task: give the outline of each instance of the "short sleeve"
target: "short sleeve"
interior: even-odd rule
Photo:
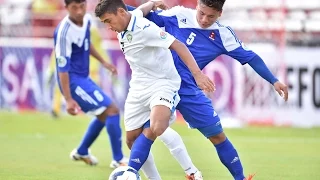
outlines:
[[[245,64],[251,60],[252,58],[256,56],[256,53],[255,53],[245,46],[245,44],[240,40],[238,38],[235,33],[231,28],[227,26],[220,29],[219,30],[221,38],[222,43],[224,48],[226,52],[223,54],[225,54],[235,59],[241,63],[241,64]]]
[[[56,45],[55,46],[55,52],[57,67],[59,72],[65,72],[69,71],[70,65],[70,61],[72,50],[72,44],[70,39],[67,34],[68,28],[69,25],[70,27],[70,24],[65,24],[65,27],[62,28],[60,32],[58,32]]]
[[[180,6],[175,6],[170,9],[166,10],[162,10],[156,11],[155,12],[151,11],[151,12],[147,14],[146,18],[153,22],[160,27],[164,27],[165,26],[165,22],[169,20],[172,17],[177,15],[183,11],[184,9],[184,7]]]

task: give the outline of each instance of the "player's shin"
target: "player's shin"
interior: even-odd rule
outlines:
[[[227,137],[226,140],[219,144],[215,145],[218,155],[221,161],[228,169],[234,178],[236,180],[241,180],[245,179],[244,173],[243,172],[243,168],[241,163],[240,158],[236,150],[233,146],[231,142],[230,142]]]
[[[150,151],[150,153],[147,159],[141,168],[141,169],[148,180],[161,180],[160,174],[159,173],[156,167],[152,153]]]
[[[144,133],[148,134],[152,134],[150,128],[144,129],[144,132],[142,133],[140,134],[136,140],[135,140],[131,149],[129,164],[128,165],[138,171],[140,170],[140,169],[147,159],[149,154],[150,150],[155,138],[148,138],[147,139],[148,135],[142,134]]]
[[[177,132],[172,129],[173,128],[168,127],[166,130],[159,138],[165,145],[170,151],[171,153],[178,162],[183,169],[187,175],[189,175],[198,171],[198,169],[194,166],[185,146],[181,137]]]
[[[89,148],[96,139],[100,133],[103,127],[104,127],[104,123],[95,118],[96,119],[93,119],[89,125],[89,126],[82,140],[82,141],[77,150],[80,155],[88,155],[88,150]]]
[[[118,114],[116,115],[114,115],[108,116],[105,122],[107,132],[109,136],[111,146],[112,150],[113,158],[115,161],[119,161],[123,158],[122,145],[121,134],[120,119],[120,115]]]

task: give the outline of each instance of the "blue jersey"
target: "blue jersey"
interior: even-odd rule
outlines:
[[[83,21],[83,26],[81,27],[78,26],[71,21],[67,15],[59,24],[55,30],[54,35],[54,43],[56,60],[57,70],[59,72],[69,72],[70,82],[76,77],[88,77],[89,73],[89,67],[90,45],[90,31],[91,17],[89,14],[85,14]]]
[[[80,105],[82,111],[89,114],[94,115],[100,115],[112,102],[110,98],[103,92],[101,88],[94,83],[89,77],[89,67],[90,45],[90,31],[91,17],[89,14],[85,14],[83,21],[83,26],[81,27],[78,26],[71,21],[68,16],[63,19],[60,23],[56,29],[54,33],[54,39],[56,62],[57,72],[68,72],[69,76],[70,83],[69,85],[72,98]],[[60,80],[58,77],[58,82],[61,89]]]
[[[155,12],[149,13],[147,17],[150,20],[154,22],[161,27],[165,27],[166,31],[171,34],[186,45],[194,57],[201,69],[220,55],[225,54],[232,57],[237,60],[242,64],[247,63],[257,55],[252,51],[247,49],[243,43],[239,40],[232,29],[228,26],[224,26],[217,22],[208,28],[204,29],[199,26],[196,19],[196,10],[185,8],[181,6],[177,6],[165,11]],[[182,81],[179,94],[184,95],[195,95],[202,92],[197,86],[191,73],[175,52],[172,52],[176,67],[181,77]]]

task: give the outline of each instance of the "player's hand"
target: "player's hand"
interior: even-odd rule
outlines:
[[[193,75],[196,82],[199,88],[206,92],[213,92],[217,89],[215,89],[215,85],[211,80],[211,79],[204,74],[201,71]]]
[[[152,0],[150,1],[154,3],[153,10],[154,11],[158,10],[156,9],[159,8],[163,10],[167,10],[168,8],[168,6],[161,0]]]
[[[105,63],[102,65],[112,73],[112,75],[117,75],[117,70],[115,66],[109,63]]]
[[[72,115],[76,115],[80,112],[81,108],[76,101],[72,99],[68,99],[67,101],[66,99],[66,104],[67,112]]]
[[[288,90],[287,85],[284,84],[279,81],[278,81],[274,83],[274,87],[275,89],[281,97],[283,97],[286,102],[288,99]]]

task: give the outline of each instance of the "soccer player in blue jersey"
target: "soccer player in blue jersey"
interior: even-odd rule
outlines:
[[[109,97],[88,77],[89,73],[89,56],[91,55],[97,59],[106,69],[110,70],[113,74],[117,73],[116,69],[113,65],[106,62],[95,49],[91,44],[90,37],[91,16],[86,13],[86,0],[64,0],[68,14],[59,24],[55,30],[54,35],[54,46],[56,61],[56,65],[58,73],[58,84],[66,101],[68,114],[77,115],[81,111],[95,116],[91,123],[78,148],[71,152],[70,157],[74,160],[81,160],[90,165],[97,165],[97,160],[88,150],[90,146],[99,134],[102,128],[105,127],[109,135],[113,156],[113,160],[110,165],[113,168],[118,167],[119,165],[128,163],[128,158],[124,157],[122,152],[119,110]]]
[[[95,14],[102,22],[107,24],[110,29],[118,33],[119,44],[132,71],[132,76],[130,82],[130,86],[124,109],[124,123],[126,131],[126,136],[135,139],[131,146],[130,160],[128,165],[138,171],[148,158],[150,149],[155,139],[164,133],[172,120],[175,120],[175,108],[179,100],[178,91],[181,83],[181,79],[175,67],[173,59],[169,49],[174,50],[180,56],[182,61],[193,77],[197,86],[203,90],[210,92],[214,91],[214,85],[210,79],[202,73],[190,52],[185,45],[147,19],[143,17],[143,12],[138,9],[129,13],[123,1],[121,0],[101,0],[95,8]],[[156,180],[162,179],[160,177],[156,177]]]
[[[279,81],[270,71],[264,62],[257,54],[245,47],[243,43],[239,40],[232,29],[228,26],[221,25],[217,20],[221,15],[225,0],[198,0],[196,9],[191,9],[178,6],[172,8],[168,10],[149,13],[146,17],[161,27],[165,27],[166,31],[181,41],[185,43],[195,58],[201,70],[209,63],[215,59],[221,54],[225,54],[232,57],[243,65],[248,64],[263,78],[273,85],[276,91],[287,101],[288,97],[288,93],[287,86]],[[181,100],[178,105],[177,108],[191,128],[196,128],[213,144],[221,161],[229,171],[235,180],[244,180],[252,179],[253,176],[245,177],[239,156],[235,148],[226,136],[221,125],[220,118],[214,110],[210,99],[206,97],[204,93],[196,86],[195,82],[190,73],[190,72],[182,62],[176,52],[172,51],[174,59],[175,65],[182,79],[181,87],[179,93]],[[155,7],[149,2],[140,7],[145,14]],[[136,8],[127,6],[130,11]],[[153,174],[150,171],[148,173]],[[193,179],[191,176],[189,179]]]

